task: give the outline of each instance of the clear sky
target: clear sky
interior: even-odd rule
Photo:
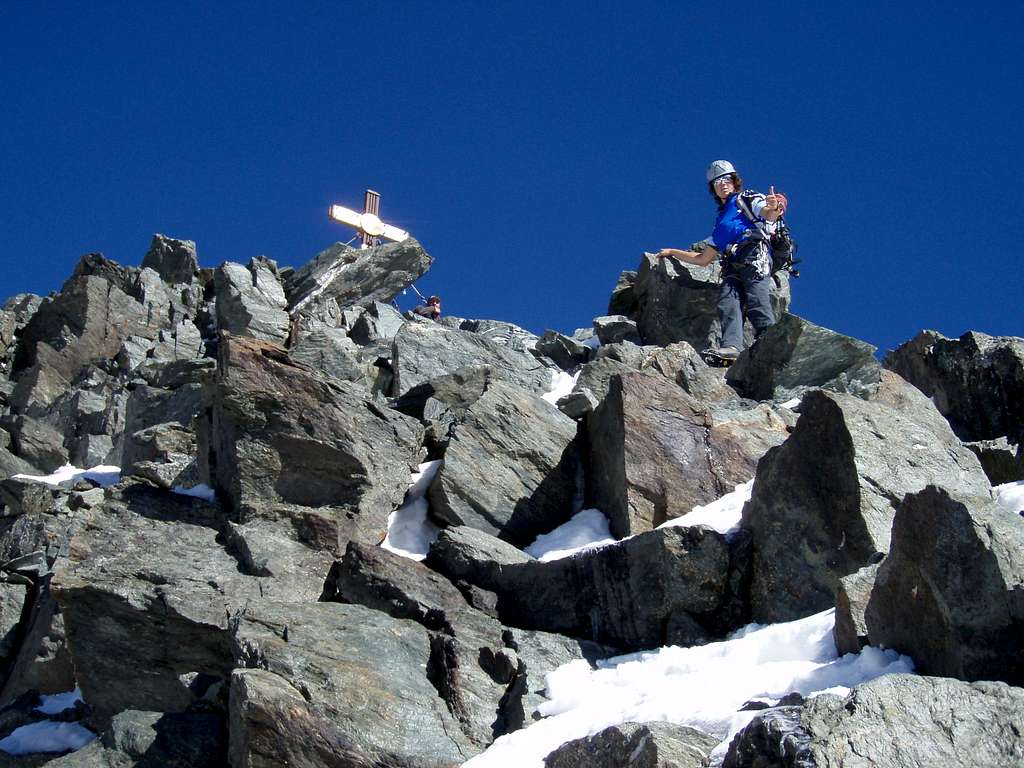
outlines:
[[[195,240],[203,267],[263,255],[295,267],[352,232],[326,218],[331,202],[360,208],[367,186],[382,193],[382,218],[415,235],[438,261],[417,287],[443,296],[446,313],[509,320],[539,333],[547,327],[569,332],[603,313],[620,270],[636,268],[643,250],[684,246],[709,234],[715,211],[704,182],[706,164],[719,157],[734,161],[750,188],[783,190],[791,200],[787,218],[800,246],[803,276],[794,283],[794,313],[888,349],[928,327],[956,337],[967,329],[1021,336],[1021,199],[1024,70],[1018,53],[1024,3],[761,3],[145,2],[0,0],[0,298],[25,290],[44,294],[59,288],[83,253],[98,251],[124,264],[139,265],[154,232]]]

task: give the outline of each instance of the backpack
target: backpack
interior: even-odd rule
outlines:
[[[794,267],[800,261],[794,258],[797,251],[797,245],[783,217],[780,217],[776,222],[775,231],[766,237],[772,253],[772,274],[782,271],[786,271],[793,277],[799,277],[799,271]],[[737,206],[746,218],[756,225],[758,218],[752,212],[749,198],[753,194],[741,192],[737,197]]]

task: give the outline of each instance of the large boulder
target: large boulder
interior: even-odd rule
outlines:
[[[68,453],[64,445],[63,435],[46,423],[23,415],[18,416],[0,417],[0,424],[10,435],[10,449],[15,455],[34,466],[41,468],[47,475],[68,462]]]
[[[272,342],[283,343],[288,337],[290,322],[288,314],[285,309],[287,303],[276,263],[264,257],[252,258],[247,266],[231,262],[224,263],[215,271],[216,306],[217,328],[235,335],[245,335]]]
[[[350,539],[378,543],[386,533],[388,515],[400,505],[408,486],[411,469],[418,465],[423,429],[417,422],[369,398],[361,386],[328,377],[291,360],[283,348],[253,338],[224,336],[220,345],[217,378],[208,393],[210,419],[199,432],[200,472],[207,474],[237,522],[248,523],[259,519],[290,520],[303,544],[340,554]]]
[[[753,477],[759,459],[769,449],[787,438],[786,424],[766,405],[751,407],[728,401],[705,405],[664,377],[641,373],[624,373],[612,378],[609,394],[588,419],[591,454],[591,475],[595,505],[609,517],[612,533],[618,538],[655,528],[668,520],[689,513],[694,507],[714,501]]]
[[[636,320],[640,335],[644,343],[662,346],[684,340],[699,350],[717,341],[721,331],[717,315],[720,274],[720,268],[717,263],[704,267],[689,265],[673,259],[659,259],[653,255],[644,255],[631,291],[636,308],[629,316]],[[771,301],[776,317],[780,317],[788,310],[790,299],[788,275],[780,273],[771,291]],[[745,343],[749,345],[753,338],[753,330],[747,322],[745,329]]]
[[[320,253],[311,261],[291,274],[286,284],[289,313],[313,316],[358,304],[365,305],[375,301],[387,303],[422,276],[431,266],[433,259],[416,240],[411,238],[399,243],[390,243],[359,251],[341,243],[336,243]],[[328,303],[335,308],[325,308]]]
[[[367,373],[363,364],[360,360],[358,347],[345,330],[340,328],[333,328],[317,324],[315,328],[300,332],[289,351],[290,356],[295,360],[313,369],[318,370],[334,378],[350,381],[361,381],[367,378]]]
[[[450,436],[442,465],[428,491],[432,514],[448,524],[472,526],[521,546],[526,546],[539,534],[549,532],[572,517],[578,462],[575,422],[537,396],[500,381],[493,381],[450,428]]]
[[[198,500],[136,485],[112,492],[102,505],[87,511],[67,547],[67,556],[56,563],[51,587],[62,611],[79,685],[94,714],[94,722],[103,727],[112,715],[125,709],[181,713],[203,695],[212,682],[228,677],[233,665],[228,628],[229,617],[261,597],[260,579],[240,573],[239,563],[218,542],[221,519],[217,509]]]
[[[919,768],[924,765],[954,768],[998,767],[1024,764],[1024,690],[993,682],[970,684],[942,678],[897,674],[878,678],[859,686],[845,696],[826,694],[812,698],[803,705],[772,708],[758,714],[751,723],[732,740],[722,768],[848,768],[852,766],[871,766],[879,768]]]
[[[916,386],[934,401],[938,409],[949,421],[958,436],[967,441],[993,439],[1005,436],[1013,443],[1024,443],[1024,337],[994,337],[971,331],[956,339],[950,339],[934,331],[922,331],[918,336],[887,354],[883,364]]]
[[[550,359],[562,370],[571,371],[590,360],[593,352],[591,347],[574,338],[552,330],[547,330],[535,345],[535,351]]]
[[[896,512],[889,555],[881,565],[866,610],[867,631],[871,644],[891,647],[912,656],[920,673],[972,680],[1003,680],[1017,686],[1024,685],[1024,552],[1024,519],[1000,508],[986,495],[968,497],[930,485],[918,493],[907,495]]]
[[[552,386],[552,371],[530,353],[496,342],[481,334],[462,330],[453,330],[433,322],[413,322],[405,324],[398,332],[393,341],[392,364],[394,369],[393,396],[400,396],[419,384],[466,367],[487,365],[493,369],[494,376],[535,394],[545,394]]]
[[[743,396],[758,400],[786,401],[812,388],[821,388],[868,397],[876,391],[880,382],[881,366],[874,357],[875,347],[866,343],[813,324],[795,315],[786,314],[764,332],[756,344],[744,351],[728,371],[727,380]]]
[[[230,764],[235,765],[285,765],[303,768],[350,765],[413,766],[420,768],[455,767],[483,749],[468,738],[431,679],[438,665],[428,633],[420,624],[357,605],[315,603],[298,605],[263,602],[235,620],[232,645],[235,661],[230,694]]]
[[[545,768],[619,768],[623,766],[659,768],[702,768],[709,764],[711,751],[717,746],[719,739],[695,729],[666,722],[625,723],[607,728],[592,736],[567,742],[546,757],[544,761]]]
[[[428,556],[426,563],[455,580],[461,580],[496,594],[499,620],[512,626],[555,632],[627,649],[652,648],[668,644],[694,645],[725,633],[718,616],[729,601],[730,550],[724,536],[707,527],[667,527],[643,533],[614,545],[547,562],[532,561],[504,564],[489,559],[479,562],[467,550],[456,529],[443,529]],[[470,542],[472,548],[479,552],[481,547]]]
[[[932,483],[973,495],[988,493],[989,484],[975,456],[950,435],[943,441],[931,428],[880,402],[867,402],[854,396],[817,390],[805,395],[800,407],[801,414],[791,436],[783,444],[768,451],[758,464],[751,499],[744,508],[742,525],[752,531],[754,548],[751,598],[754,620],[767,623],[796,619],[833,606],[838,579],[880,559],[888,550],[895,508],[907,493],[915,492]]]

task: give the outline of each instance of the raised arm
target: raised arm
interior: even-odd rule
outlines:
[[[668,248],[663,248],[656,254],[658,258],[673,257],[697,266],[707,266],[713,262],[718,256],[718,252],[711,246],[707,246],[701,251],[690,251]]]

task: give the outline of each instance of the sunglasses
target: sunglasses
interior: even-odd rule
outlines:
[[[727,184],[732,184],[733,180],[731,175],[725,175],[717,178],[712,181],[714,186],[721,186]]]

